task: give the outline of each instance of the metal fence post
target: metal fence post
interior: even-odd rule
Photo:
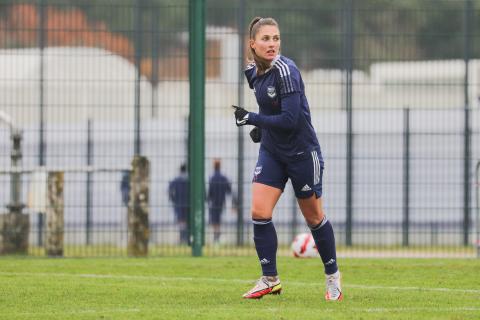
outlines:
[[[473,6],[471,0],[465,0],[464,13],[464,61],[465,65],[464,82],[464,150],[463,159],[464,157],[463,170],[464,174],[463,181],[463,193],[464,197],[463,202],[464,213],[463,222],[463,242],[464,246],[469,246],[470,216],[470,164],[471,145],[470,137],[471,133],[470,132],[469,108],[470,104],[469,97],[469,64],[471,56],[471,46],[472,12]]]
[[[189,5],[189,68],[190,90],[190,130],[189,155],[190,198],[192,221],[192,228],[193,235],[192,256],[202,256],[202,246],[204,242],[204,209],[205,187],[204,179],[205,163],[205,125],[204,121],[205,115],[205,0],[190,0]]]
[[[38,9],[39,17],[38,21],[39,25],[38,31],[39,61],[39,125],[38,146],[39,150],[38,155],[38,166],[45,166],[45,161],[44,120],[45,107],[44,104],[45,97],[44,90],[44,76],[45,72],[44,67],[44,51],[46,35],[45,25],[47,13],[45,9],[45,0],[39,0]],[[38,241],[39,246],[43,246],[43,237],[44,217],[42,212],[38,212],[38,228],[39,232]]]
[[[38,156],[39,166],[45,166],[45,159],[44,124],[44,96],[44,78],[45,74],[44,65],[44,53],[46,34],[45,26],[46,24],[46,17],[47,13],[45,9],[45,0],[39,0],[39,30],[38,43],[40,55],[39,72],[39,137],[39,152]]]
[[[409,215],[410,197],[409,199],[410,181],[410,113],[408,108],[404,108],[404,144],[403,167],[403,203],[402,244],[404,246],[409,246],[409,225],[410,227]]]
[[[237,139],[238,146],[237,153],[238,157],[237,166],[237,240],[237,246],[243,245],[244,241],[244,166],[244,140],[243,135],[244,131],[243,127],[239,127]],[[238,25],[239,49],[238,53],[239,57],[239,70],[243,70],[245,58],[244,56],[245,46],[244,40],[245,42],[245,0],[241,0],[238,12]],[[243,72],[239,72],[237,93],[238,97],[238,106],[244,106],[244,76]]]
[[[478,161],[475,172],[476,182],[476,242],[476,246],[477,258],[480,258],[480,161]]]
[[[345,105],[347,126],[346,141],[347,145],[346,156],[346,224],[345,228],[346,238],[346,245],[350,247],[353,243],[352,238],[353,212],[353,132],[353,121],[352,98],[352,82],[353,60],[353,44],[354,40],[353,29],[353,7],[354,5],[352,0],[347,0],[345,3],[345,20],[344,67],[344,71],[346,75],[345,90]]]
[[[151,56],[152,65],[151,70],[152,74],[151,79],[152,88],[151,103],[151,114],[152,118],[156,118],[158,115],[158,95],[159,73],[159,67],[158,63],[159,53],[159,45],[160,41],[158,36],[159,28],[159,8],[155,7],[156,8],[151,8],[152,12],[151,13],[151,50],[152,58]]]
[[[135,79],[135,90],[134,113],[134,155],[141,155],[141,139],[140,135],[141,121],[140,116],[141,92],[141,87],[140,83],[141,77],[141,68],[142,48],[143,26],[142,18],[143,14],[143,9],[142,0],[135,0],[134,21],[135,55],[134,57],[136,70]]]
[[[86,179],[86,242],[88,246],[92,243],[92,222],[93,218],[92,207],[92,172],[88,171],[86,174],[87,181]],[[91,166],[93,161],[93,145],[91,132],[92,128],[92,122],[90,118],[87,121],[87,166]]]

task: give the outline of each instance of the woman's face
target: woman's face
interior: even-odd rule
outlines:
[[[250,47],[255,50],[256,55],[268,61],[271,61],[278,55],[280,47],[280,34],[279,29],[275,26],[269,25],[265,25],[260,27],[254,39],[250,39]]]

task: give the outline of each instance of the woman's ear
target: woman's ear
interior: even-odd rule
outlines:
[[[249,41],[249,45],[251,49],[255,50],[254,46],[255,42],[253,39],[250,39]]]

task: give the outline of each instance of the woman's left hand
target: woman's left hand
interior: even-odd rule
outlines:
[[[236,124],[238,126],[242,126],[248,124],[248,118],[249,112],[243,108],[236,106],[233,105],[231,106],[235,108],[234,116],[235,114]]]

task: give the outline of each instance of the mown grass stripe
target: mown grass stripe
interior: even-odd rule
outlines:
[[[65,273],[42,273],[20,272],[0,272],[0,275],[9,276],[30,276],[49,277],[53,276],[58,277],[94,278],[111,279],[136,280],[146,280],[150,281],[154,280],[159,281],[188,281],[219,282],[232,283],[230,282],[241,283],[253,283],[255,280],[231,279],[196,277],[181,277],[173,276],[169,277],[163,276],[144,276],[138,275],[104,274],[87,274]],[[456,288],[428,287],[418,287],[408,286],[404,287],[398,286],[389,286],[367,285],[360,284],[344,283],[342,287],[349,288],[354,288],[374,290],[393,290],[416,291],[430,291],[452,293],[452,292],[480,294],[480,289],[460,289]],[[287,285],[300,286],[318,286],[324,284],[306,282],[292,281],[281,281]]]

